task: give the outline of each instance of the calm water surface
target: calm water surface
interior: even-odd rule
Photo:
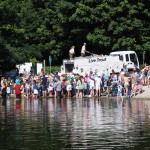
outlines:
[[[16,101],[12,99],[8,99],[6,103],[0,99],[0,150],[19,150],[49,150],[56,149],[54,150],[65,149],[84,149],[93,150],[91,149],[114,150],[126,149],[133,150],[150,150],[150,100],[124,100],[124,102],[118,101],[116,100],[92,98],[90,99],[64,99],[60,101],[59,100],[49,99],[28,100]]]

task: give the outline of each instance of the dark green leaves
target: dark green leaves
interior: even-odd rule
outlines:
[[[134,50],[140,52],[144,51],[149,52],[150,50],[150,25],[149,20],[150,14],[148,1],[144,0],[131,1],[125,0],[76,0],[30,0],[26,1],[18,0],[1,0],[0,3],[0,56],[1,58],[0,65],[6,64],[9,68],[17,63],[20,63],[34,59],[41,61],[44,59],[48,60],[48,56],[52,55],[56,60],[52,63],[61,64],[60,58],[68,58],[68,51],[72,45],[75,45],[76,56],[80,55],[81,46],[85,42],[87,42],[87,49],[92,52],[97,54],[102,53],[107,54],[113,50]]]

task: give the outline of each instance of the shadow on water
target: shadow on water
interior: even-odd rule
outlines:
[[[147,100],[140,100],[124,99],[123,101],[115,99],[99,98],[71,99],[63,99],[59,100],[50,98],[51,99],[27,99],[16,101],[12,99],[8,99],[7,101],[1,100],[0,115],[0,149],[4,150],[11,149],[56,149],[119,149],[117,150],[124,149],[134,150],[141,149],[150,149],[150,102]]]
[[[5,99],[3,100],[2,101],[2,107],[6,108],[6,99]]]

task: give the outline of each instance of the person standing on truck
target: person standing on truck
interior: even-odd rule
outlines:
[[[81,49],[81,56],[84,57],[85,57],[86,47],[86,43],[84,43]]]
[[[71,61],[74,57],[75,51],[75,49],[74,51],[75,47],[76,46],[72,46],[70,50],[69,51],[69,55]]]

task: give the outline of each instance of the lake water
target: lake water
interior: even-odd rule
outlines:
[[[89,99],[65,99],[61,100],[48,99],[28,100],[16,101],[12,99],[8,100],[5,104],[0,98],[0,150],[53,150],[51,149],[57,150],[61,149],[63,150],[67,150],[71,149],[75,150],[80,149],[86,149],[90,150],[94,149],[105,150],[127,150],[125,149],[134,150],[150,150],[150,100],[124,100],[124,102],[118,101],[114,99],[107,99],[91,98]]]

